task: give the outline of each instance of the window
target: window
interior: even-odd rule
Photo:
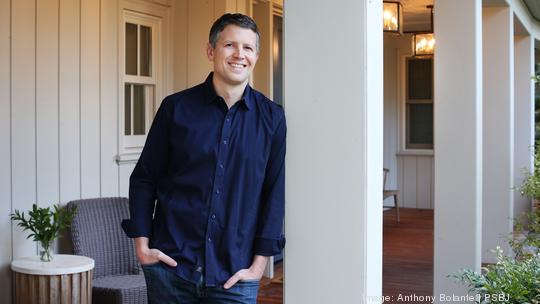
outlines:
[[[405,149],[433,149],[433,62],[432,58],[413,58],[407,58],[406,65],[406,87],[405,110]]]
[[[156,108],[159,77],[159,67],[158,56],[161,18],[125,10],[123,14],[123,23],[121,29],[121,63],[122,83],[120,109],[121,143],[122,149],[121,154],[138,153],[142,150],[146,136],[154,116]]]

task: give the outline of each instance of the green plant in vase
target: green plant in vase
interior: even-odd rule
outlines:
[[[28,213],[28,218],[23,211],[22,213],[18,210],[11,214],[11,220],[18,221],[17,226],[22,227],[24,231],[28,230],[31,232],[26,238],[30,238],[39,243],[42,249],[40,253],[40,259],[47,262],[53,260],[52,249],[52,245],[54,241],[59,235],[61,231],[69,226],[75,214],[76,210],[75,208],[70,209],[66,208],[62,208],[55,204],[52,209],[48,207],[39,208],[36,204],[32,204],[32,209]]]

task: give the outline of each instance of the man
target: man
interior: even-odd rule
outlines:
[[[259,34],[256,24],[250,17],[239,14],[225,14],[214,23],[210,31],[207,55],[214,68],[204,83],[164,98],[148,135],[142,154],[130,178],[130,220],[124,220],[122,225],[127,235],[135,240],[137,257],[143,268],[150,303],[256,303],[259,282],[269,257],[281,252],[285,240],[282,234],[284,207],[284,168],[286,127],[283,109],[250,87],[248,81],[259,56]]]

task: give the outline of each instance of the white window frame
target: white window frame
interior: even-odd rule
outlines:
[[[410,58],[413,54],[409,52],[398,51],[397,58],[397,78],[398,118],[398,148],[397,155],[434,155],[433,149],[415,149],[407,148],[406,144],[407,136],[406,132],[407,132],[407,91],[407,58]],[[435,143],[436,138],[432,139]]]
[[[120,0],[118,24],[118,63],[119,73],[118,116],[118,154],[116,158],[118,163],[134,163],[140,155],[146,139],[146,135],[125,135],[125,104],[125,91],[124,86],[129,83],[134,84],[151,85],[154,90],[145,90],[145,100],[152,100],[145,107],[145,126],[147,134],[156,112],[163,98],[171,91],[172,68],[167,68],[171,66],[172,56],[168,46],[172,45],[170,34],[170,7],[166,5],[137,0]],[[125,69],[125,23],[133,23],[151,28],[151,76],[143,76],[127,75]],[[140,66],[139,58],[140,54],[138,50],[137,55],[138,70]]]

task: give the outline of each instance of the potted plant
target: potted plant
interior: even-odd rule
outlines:
[[[69,226],[75,214],[76,210],[75,208],[70,209],[66,208],[62,208],[58,205],[54,205],[52,209],[48,207],[39,208],[36,204],[32,204],[32,209],[28,213],[28,218],[25,213],[17,210],[10,215],[11,219],[19,222],[17,226],[22,227],[23,231],[28,230],[31,232],[27,238],[32,237],[34,241],[38,242],[41,246],[40,257],[41,260],[47,262],[53,260],[52,247],[54,241],[59,235],[61,231]]]

